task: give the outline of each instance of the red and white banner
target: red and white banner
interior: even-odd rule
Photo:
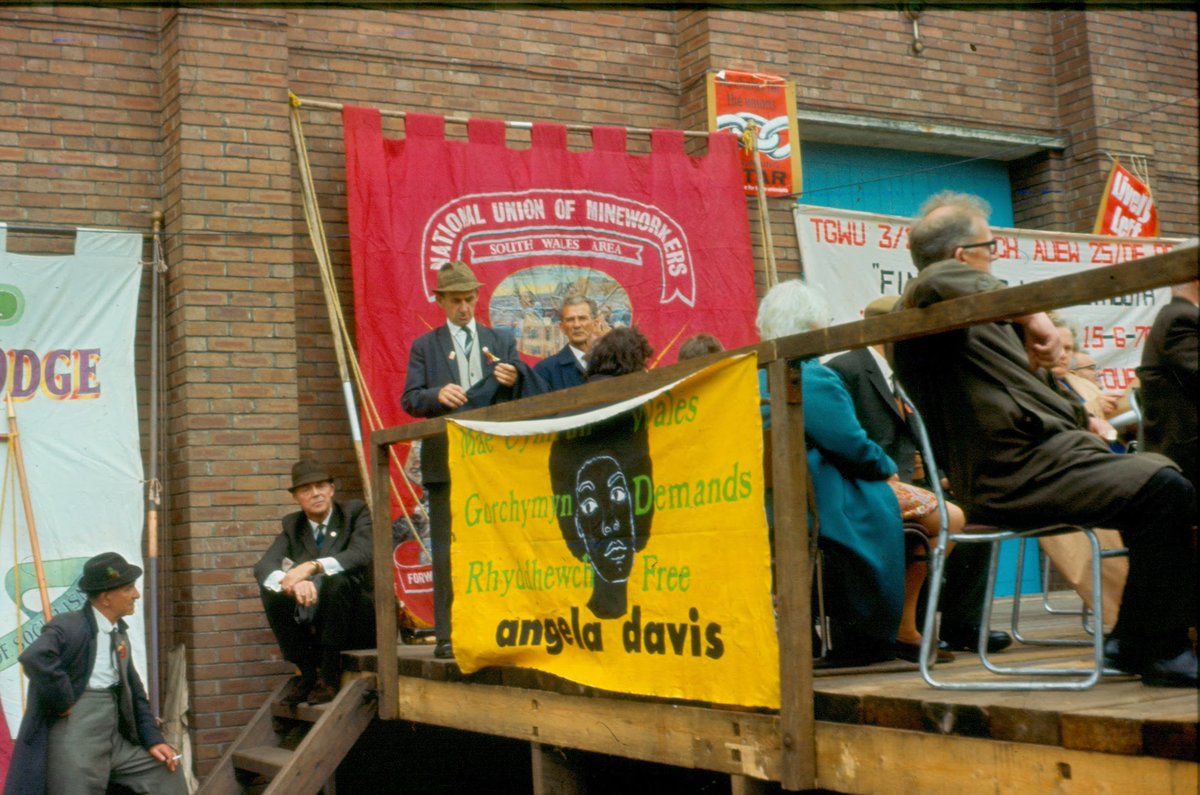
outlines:
[[[898,295],[916,272],[908,251],[909,219],[809,206],[797,205],[794,214],[804,271],[809,284],[819,287],[832,303],[835,324],[860,320],[867,303],[883,295]],[[993,274],[1013,286],[1097,267],[1111,266],[1169,251],[1178,240],[1117,239],[1103,236],[992,227],[998,246]],[[1107,392],[1122,392],[1129,386],[1141,358],[1141,349],[1158,310],[1169,300],[1169,289],[1159,288],[1056,311],[1078,327],[1080,349],[1097,360],[1100,385]]]
[[[707,93],[710,130],[730,132],[739,137],[743,136],[752,122],[757,129],[755,144],[762,170],[765,193],[769,196],[784,196],[802,192],[802,178],[800,142],[797,125],[794,83],[780,76],[723,70],[707,75]],[[745,194],[757,194],[757,173],[749,149],[741,152]]]
[[[556,315],[566,294],[581,293],[598,302],[601,326],[638,325],[665,363],[673,363],[678,342],[703,331],[715,335],[729,348],[757,342],[754,327],[756,304],[748,226],[735,138],[726,134],[709,135],[707,155],[691,158],[684,153],[682,132],[654,131],[650,156],[628,155],[624,128],[594,128],[591,152],[568,151],[563,125],[533,124],[530,149],[508,148],[503,121],[470,120],[465,141],[446,140],[443,117],[408,113],[404,140],[384,140],[378,110],[348,107],[344,112],[349,214],[358,345],[362,369],[386,425],[408,421],[399,407],[410,345],[415,338],[446,321],[432,294],[438,269],[449,260],[467,261],[481,282],[478,320],[511,331],[528,363],[555,354],[564,344]]]
[[[1097,216],[1094,233],[1100,235],[1136,238],[1154,238],[1160,233],[1156,207],[1149,187],[1118,162],[1114,160]]]

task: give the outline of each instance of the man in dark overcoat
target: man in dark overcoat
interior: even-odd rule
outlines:
[[[587,355],[595,334],[596,302],[581,295],[571,295],[563,301],[560,311],[560,329],[568,342],[555,355],[545,358],[534,367],[534,372],[552,392],[584,384],[587,365]]]
[[[894,369],[928,426],[938,463],[945,469],[954,493],[972,522],[1029,528],[1065,522],[1119,529],[1129,552],[1129,568],[1119,617],[1106,649],[1111,665],[1140,676],[1146,685],[1196,687],[1198,663],[1187,632],[1195,618],[1196,578],[1193,548],[1194,488],[1169,459],[1155,454],[1115,455],[1101,437],[1090,429],[1084,408],[1065,399],[1038,372],[1058,362],[1062,344],[1049,318],[1041,312],[904,341],[894,345]],[[906,286],[900,306],[916,308],[1005,287],[990,271],[999,246],[986,221],[990,208],[977,197],[946,192],[928,200],[910,235],[910,253],[919,272]]]
[[[1142,397],[1142,432],[1147,450],[1164,454],[1176,462],[1195,487],[1199,483],[1197,418],[1200,413],[1200,376],[1198,372],[1198,327],[1200,323],[1200,280],[1172,287],[1172,300],[1159,311],[1148,335],[1138,371]]]
[[[187,793],[187,786],[175,752],[163,739],[133,661],[124,616],[133,615],[139,594],[135,583],[143,571],[113,551],[88,559],[78,586],[89,601],[82,609],[56,615],[19,658],[29,682],[26,712],[20,726],[4,790],[5,795],[64,795],[104,793],[111,782],[137,792],[171,795]]]
[[[374,608],[372,594],[372,528],[369,508],[360,500],[334,501],[335,481],[324,466],[304,459],[293,466],[290,492],[301,510],[285,515],[280,532],[254,568],[266,615],[284,658],[299,668],[284,695],[284,704],[327,703],[336,695],[340,682],[342,650],[374,646]]]

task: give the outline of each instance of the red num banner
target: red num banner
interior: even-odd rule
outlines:
[[[405,139],[384,140],[378,110],[348,107],[344,111],[349,216],[358,349],[364,377],[386,426],[410,421],[399,407],[411,341],[447,321],[434,300],[437,270],[449,260],[465,260],[482,283],[476,320],[512,332],[528,364],[558,352],[566,342],[558,327],[558,311],[565,296],[578,293],[597,301],[600,328],[637,324],[665,363],[674,363],[679,342],[702,331],[715,335],[728,349],[756,342],[753,267],[736,140],[729,134],[710,134],[706,156],[687,157],[679,131],[654,131],[650,156],[628,155],[624,128],[594,128],[591,152],[568,151],[565,126],[534,123],[528,150],[507,147],[503,121],[470,120],[466,142],[446,140],[443,117],[407,113]]]
[[[1159,225],[1156,207],[1149,186],[1118,162],[1114,160],[1100,205],[1093,233],[1121,237],[1158,237]]]

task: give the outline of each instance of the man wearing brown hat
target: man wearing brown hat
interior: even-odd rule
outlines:
[[[440,416],[473,405],[484,405],[512,399],[519,378],[517,345],[511,335],[476,323],[475,312],[480,284],[465,262],[449,262],[440,268],[435,294],[438,305],[445,314],[447,322],[415,340],[410,351],[405,388],[401,400],[402,408],[413,417],[426,418]],[[436,656],[446,659],[453,656],[450,640],[450,615],[452,596],[450,581],[450,519],[448,467],[445,436],[426,440],[422,457],[423,483],[429,493],[434,584]],[[472,401],[471,389],[484,396]]]
[[[174,750],[165,741],[156,724],[141,680],[134,666],[124,616],[133,615],[139,594],[135,583],[143,571],[116,552],[107,552],[87,560],[78,586],[89,601],[81,610],[56,615],[19,658],[29,682],[27,709],[20,728],[4,791],[6,795],[103,793],[111,782],[140,793],[184,793],[188,790]]]
[[[374,646],[374,610],[372,598],[372,529],[369,510],[361,500],[334,501],[335,482],[325,467],[305,459],[293,465],[290,493],[301,509],[282,518],[282,530],[254,568],[267,618],[284,658],[300,669],[283,695],[284,704],[327,703],[335,697],[340,681],[342,650]]]

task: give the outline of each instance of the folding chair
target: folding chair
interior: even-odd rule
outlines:
[[[987,646],[1001,542],[1070,532],[1083,532],[1092,546],[1092,574],[1096,625],[1103,627],[1103,615],[1101,569],[1101,550],[1098,538],[1091,528],[1072,525],[1057,525],[1025,529],[1002,528],[970,525],[957,534],[949,532],[946,504],[935,459],[923,419],[914,407],[909,419],[930,476],[930,484],[939,501],[940,532],[930,561],[929,593],[924,620],[921,655],[919,664],[922,677],[932,688],[952,690],[1084,690],[1096,685],[1103,673],[1103,632],[1095,632],[1091,640],[1092,665],[1087,668],[1052,666],[998,666],[988,654]],[[945,573],[947,546],[951,544],[991,544],[991,554],[977,652],[985,670],[1006,678],[1001,681],[946,681],[932,675],[936,657],[930,658],[937,640],[936,619]],[[913,404],[898,386],[897,393],[907,404]],[[1051,677],[1049,681],[1008,677]]]

